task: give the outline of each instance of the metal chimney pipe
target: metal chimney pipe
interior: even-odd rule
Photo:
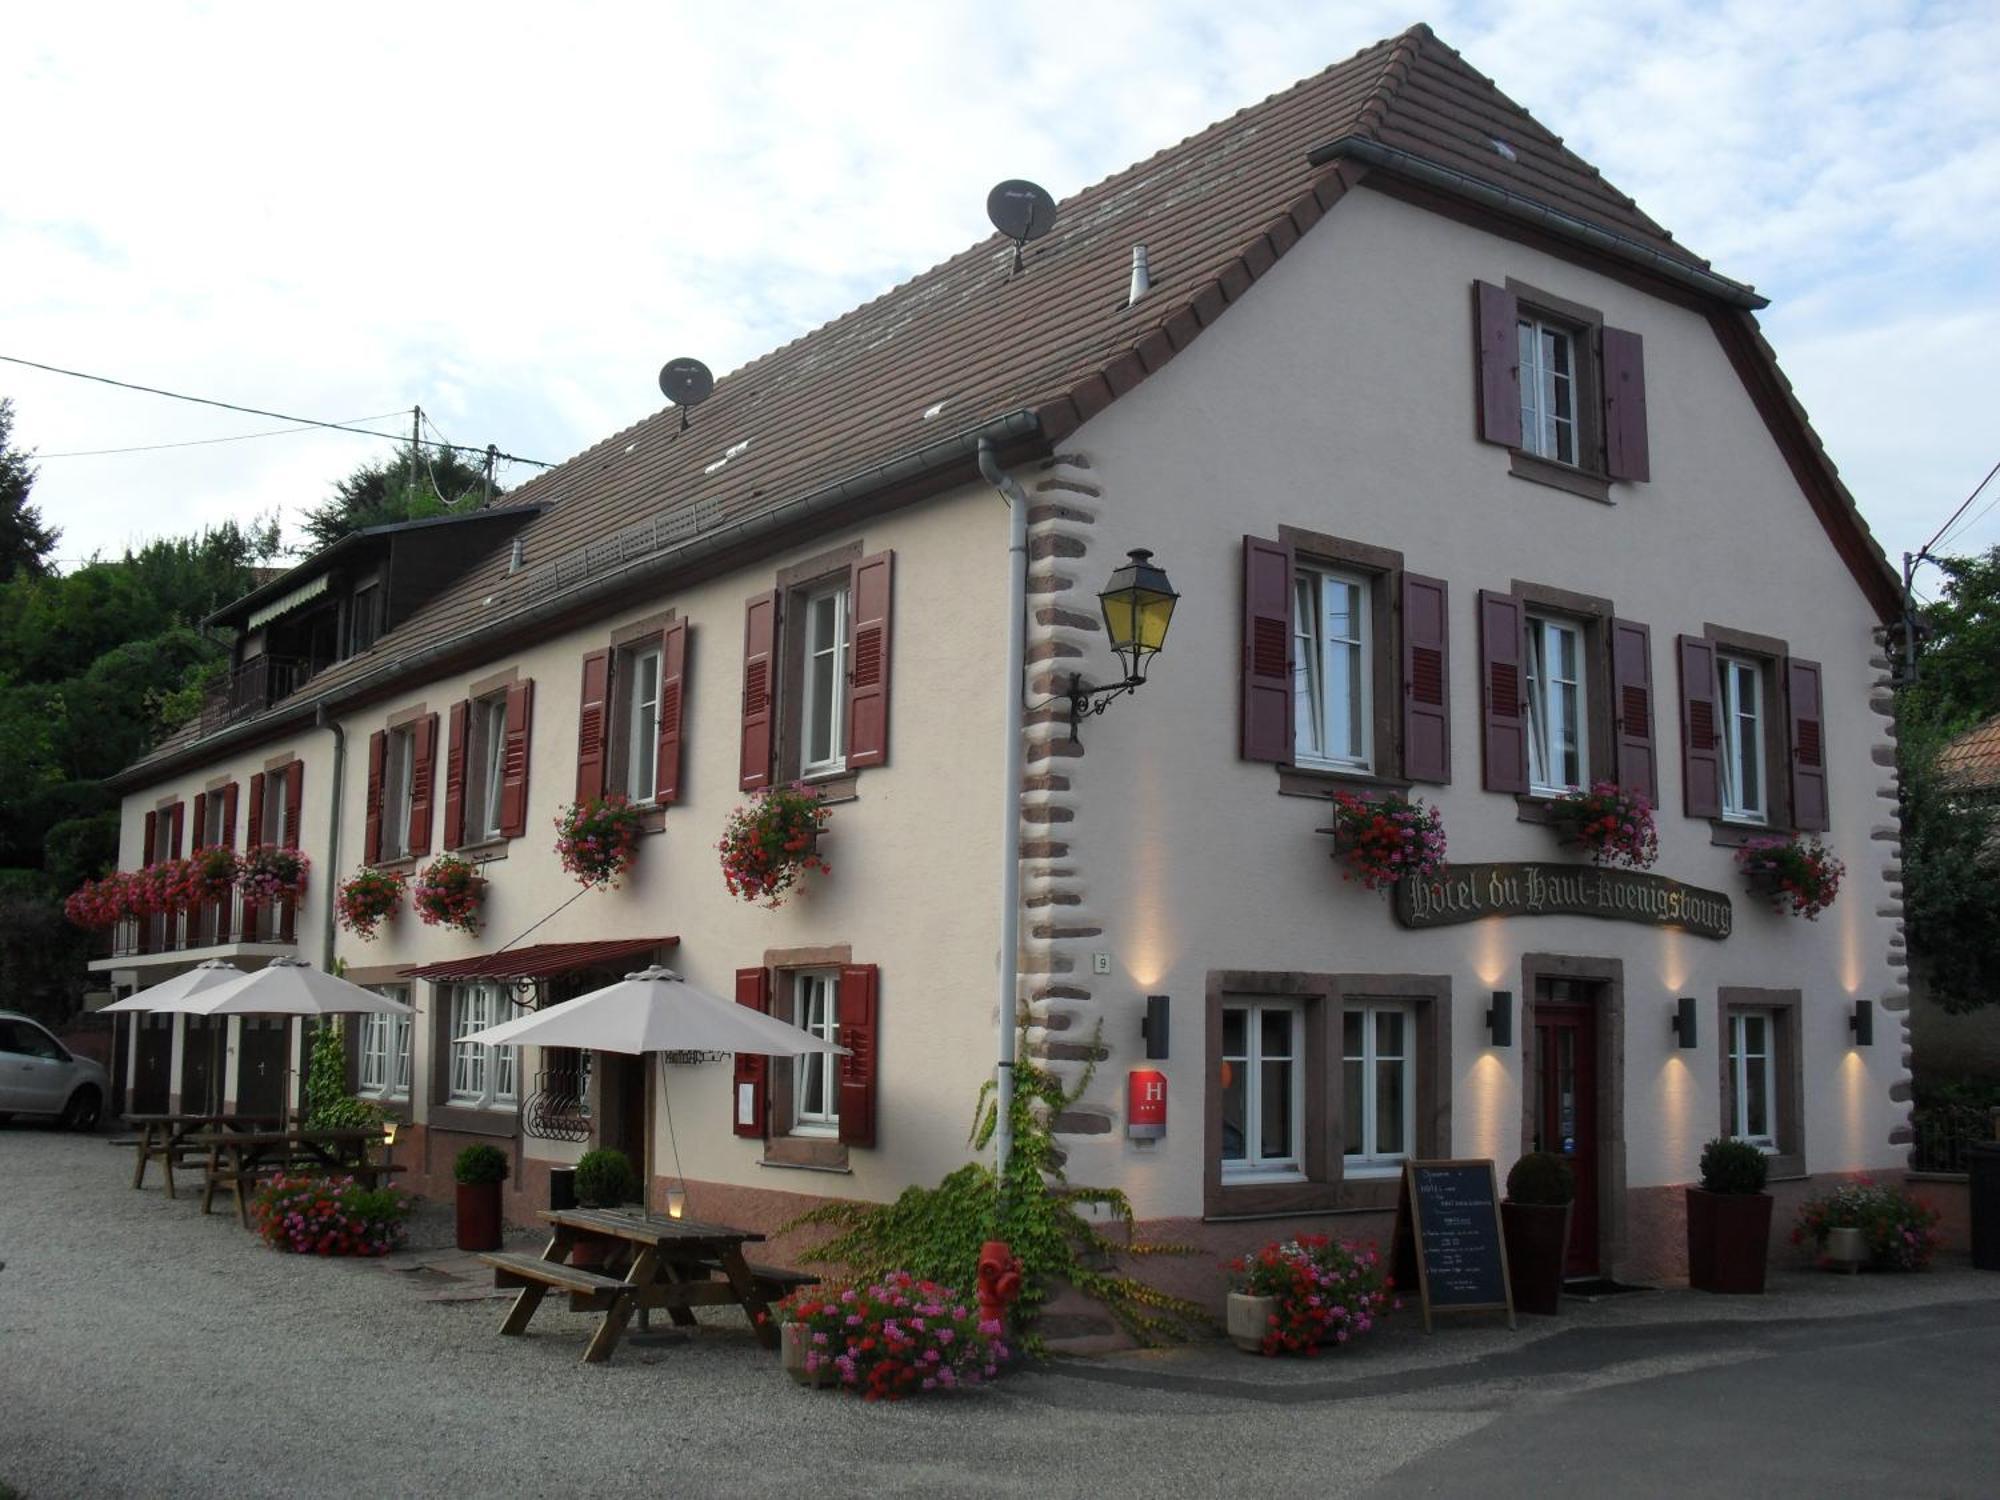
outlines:
[[[522,538],[516,537],[511,544],[508,572],[510,575],[520,572],[524,567],[524,544]]]
[[[1127,307],[1137,304],[1150,288],[1150,282],[1147,247],[1142,243],[1133,245],[1132,252],[1131,273]]]

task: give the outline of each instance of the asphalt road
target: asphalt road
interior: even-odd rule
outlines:
[[[281,1496],[874,1496],[1538,1495],[1985,1496],[2000,1494],[2000,1442],[1990,1419],[2000,1393],[2000,1277],[1801,1278],[1786,1299],[1673,1298],[1436,1337],[1399,1326],[1324,1361],[1258,1361],[1221,1346],[1111,1362],[1063,1363],[950,1399],[881,1407],[792,1387],[737,1319],[714,1317],[687,1343],[623,1350],[606,1368],[578,1362],[591,1320],[546,1307],[526,1339],[496,1338],[502,1304],[432,1302],[433,1275],[271,1253],[224,1216],[129,1187],[130,1152],[16,1125],[0,1129],[0,1476],[30,1500]]]

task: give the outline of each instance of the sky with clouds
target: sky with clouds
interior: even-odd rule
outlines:
[[[1890,555],[1923,544],[2000,456],[1993,351],[2000,346],[2000,8],[1992,4],[1669,3],[1341,4],[930,0],[920,4],[200,5],[35,6],[14,13],[0,72],[0,135],[12,143],[0,213],[0,353],[277,411],[404,432],[418,402],[448,440],[558,461],[659,407],[658,366],[683,353],[725,372],[983,238],[986,188],[1019,175],[1065,196],[1419,18],[1716,267],[1774,299],[1762,321],[1821,435]],[[124,455],[56,455],[262,432],[283,425],[0,364],[19,442],[43,454],[35,495],[71,559],[225,518],[303,509],[387,443],[335,433],[298,433]],[[2000,544],[1997,480],[1942,551]]]

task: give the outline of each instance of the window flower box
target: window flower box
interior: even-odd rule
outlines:
[[[480,924],[479,910],[487,884],[471,862],[454,855],[444,855],[433,861],[418,876],[412,899],[413,906],[425,925],[440,925],[477,936]]]
[[[1754,840],[1739,850],[1736,857],[1750,891],[1769,900],[1775,910],[1812,920],[1835,902],[1845,871],[1844,864],[1827,850],[1819,839],[1794,837]]]
[[[818,851],[818,840],[829,814],[816,792],[801,782],[790,786],[768,788],[732,812],[718,847],[726,886],[732,895],[776,909],[807,872],[830,873],[830,866]]]
[[[299,850],[266,845],[254,848],[243,855],[239,863],[238,883],[246,902],[259,906],[278,905],[288,900],[295,901],[305,893],[310,867],[309,858]]]
[[[1657,833],[1652,806],[1644,796],[1611,782],[1597,782],[1586,790],[1574,790],[1550,801],[1549,819],[1564,844],[1585,852],[1597,865],[1620,865],[1635,869],[1650,868],[1658,859]]]
[[[343,928],[366,941],[373,941],[378,934],[380,924],[393,919],[400,908],[408,886],[407,872],[365,867],[339,886],[337,897],[338,918]]]
[[[1442,874],[1446,864],[1446,837],[1438,808],[1393,794],[1370,798],[1347,792],[1332,794],[1334,824],[1322,831],[1332,834],[1343,880],[1358,881],[1369,890],[1388,889],[1406,875],[1428,880]]]
[[[642,830],[642,818],[638,807],[622,794],[614,793],[569,805],[556,820],[558,838],[556,848],[564,869],[586,887],[615,889],[636,862]]]

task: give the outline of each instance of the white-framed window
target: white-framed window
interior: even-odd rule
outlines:
[[[507,715],[507,695],[500,694],[473,702],[470,714],[469,764],[474,778],[468,801],[468,812],[464,836],[468,843],[499,839],[502,825],[501,812]]]
[[[1769,1151],[1776,1151],[1776,1054],[1777,1026],[1775,1013],[1767,1010],[1741,1010],[1731,1013],[1729,1045],[1733,1118],[1732,1133],[1739,1139]]]
[[[805,774],[833,772],[845,769],[845,667],[848,639],[849,590],[846,582],[809,594],[805,606],[804,669],[802,712],[801,771]]]
[[[360,1017],[358,1094],[369,1097],[407,1099],[410,1092],[410,1019],[409,1015],[367,1014]],[[407,986],[375,986],[376,993],[408,1003]]]
[[[1296,1001],[1266,1001],[1222,1008],[1222,1173],[1229,1179],[1297,1180],[1303,1176],[1303,1009]]]
[[[380,859],[386,861],[408,857],[414,776],[415,726],[404,726],[387,731],[383,774]]]
[[[1768,821],[1765,763],[1765,726],[1763,673],[1758,663],[1740,658],[1717,655],[1718,703],[1722,727],[1720,766],[1722,811],[1725,818],[1758,823]]]
[[[203,846],[214,846],[227,842],[232,831],[225,826],[226,792],[223,788],[209,793],[204,810],[204,826],[199,832]]]
[[[463,1038],[507,1018],[507,1000],[499,987],[488,984],[464,984],[453,987],[450,1016],[451,1058],[449,1103],[489,1109],[512,1107],[517,1101],[518,1048],[511,1046],[489,1046],[467,1043]]]
[[[1518,323],[1522,431],[1522,447],[1527,452],[1560,463],[1575,465],[1578,461],[1578,443],[1576,383],[1576,339],[1572,332],[1531,317],[1522,317]]]
[[[624,654],[622,661],[624,684],[623,701],[622,790],[634,803],[651,803],[657,795],[658,743],[662,662],[662,648],[657,638]]]
[[[1301,567],[1294,578],[1295,690],[1294,758],[1300,764],[1367,770],[1372,766],[1371,612],[1370,583],[1365,577]]]
[[[794,1087],[793,1130],[796,1134],[832,1135],[838,1133],[839,1097],[838,1055],[829,1053],[800,1055],[793,1061]],[[800,972],[794,976],[794,1023],[800,1028],[831,1043],[838,1043],[838,975],[830,971]]]
[[[1588,785],[1587,702],[1583,627],[1573,622],[1529,614],[1526,621],[1529,716],[1529,778],[1531,792],[1556,795]]]
[[[1406,1004],[1369,1002],[1345,1006],[1342,1014],[1344,1159],[1349,1175],[1397,1166],[1410,1154],[1415,1126],[1415,1052],[1417,1043],[1414,1013]]]
[[[289,808],[286,792],[288,767],[266,774],[261,828],[252,831],[259,842],[267,847],[284,847],[291,832],[288,823]]]

